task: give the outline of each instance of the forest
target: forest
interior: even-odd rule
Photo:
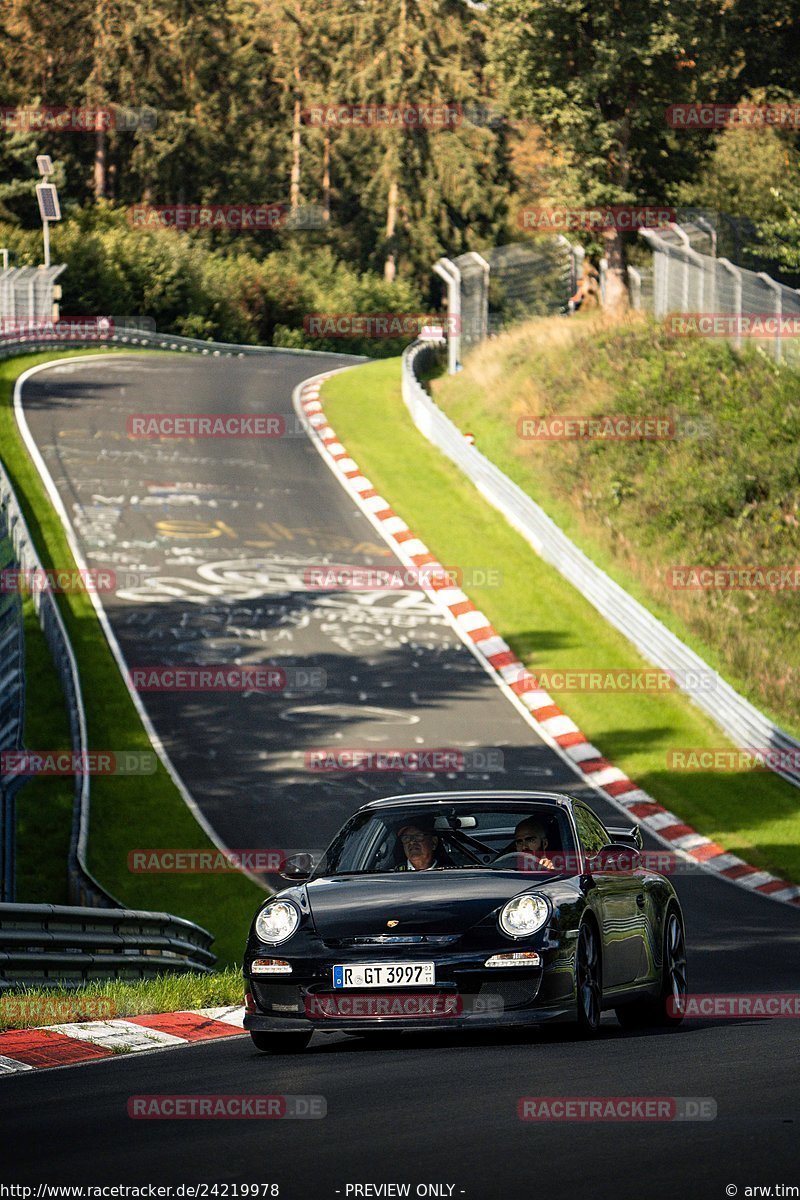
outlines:
[[[792,282],[800,270],[800,119],[753,128],[691,128],[667,119],[676,106],[716,103],[789,106],[800,97],[797,0],[615,0],[489,0],[481,4],[450,0],[326,0],[320,7],[303,0],[151,0],[146,6],[130,0],[4,0],[0,22],[0,240],[16,266],[41,261],[41,239],[35,195],[37,153],[51,155],[64,218],[53,229],[53,261],[65,261],[63,314],[127,313],[150,316],[161,329],[193,336],[323,347],[302,328],[307,312],[422,312],[440,306],[441,286],[430,274],[435,259],[538,236],[519,225],[525,206],[650,205],[695,206],[739,217],[748,229],[748,251]],[[611,229],[583,238],[590,255],[604,254],[620,283],[633,235]],[[211,205],[215,220],[195,215]],[[347,348],[370,349],[355,338]]]

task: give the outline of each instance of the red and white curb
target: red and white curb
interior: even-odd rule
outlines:
[[[722,878],[755,893],[800,907],[800,887],[751,865],[704,836],[662,806],[607,759],[538,684],[490,622],[459,587],[446,586],[446,569],[376,490],[346,450],[326,418],[320,398],[320,388],[325,379],[338,372],[326,372],[304,382],[295,391],[294,402],[297,414],[306,420],[314,444],[366,516],[405,566],[425,568],[425,577],[420,576],[420,588],[435,602],[507,697],[519,708],[542,739],[587,783],[607,801],[648,829],[659,841]]]
[[[0,1075],[65,1065],[188,1044],[244,1034],[243,1023],[244,1007],[227,1006],[88,1022],[63,1023],[44,1027],[0,1032]]]

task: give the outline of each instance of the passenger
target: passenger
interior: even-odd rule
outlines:
[[[398,832],[398,837],[406,857],[406,862],[395,869],[398,871],[424,871],[448,865],[447,858],[442,854],[439,838],[433,833],[433,825],[421,820],[404,825]]]

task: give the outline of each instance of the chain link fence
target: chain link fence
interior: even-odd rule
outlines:
[[[487,250],[484,255],[469,251],[453,260],[441,258],[433,269],[446,283],[448,292],[449,366],[450,374],[460,369],[461,353],[510,325],[530,317],[568,311],[568,306],[582,272],[584,249],[559,236],[534,242],[512,243]]]
[[[669,318],[668,328],[675,334],[692,334],[725,338],[738,348],[750,342],[768,351],[775,360],[800,361],[800,292],[762,272],[735,265],[726,257],[716,258],[717,233],[709,223],[688,222],[658,230],[642,230],[641,234],[652,253],[651,265],[642,268],[628,267],[630,300],[633,308],[652,312],[656,318]]]
[[[31,267],[5,268],[0,271],[0,319],[18,321],[52,318],[55,297],[55,281],[66,268],[66,263],[48,267]]]

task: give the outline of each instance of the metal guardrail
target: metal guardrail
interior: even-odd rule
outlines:
[[[292,347],[239,345],[183,337],[144,330],[135,330],[122,328],[92,336],[64,338],[43,336],[39,333],[16,335],[12,338],[0,338],[0,359],[47,350],[80,349],[96,345],[108,345],[118,349],[128,347],[148,348],[165,351],[199,354],[210,357],[231,357],[268,356],[276,354],[302,355],[331,353]],[[342,355],[353,361],[368,361],[364,355]]]
[[[21,596],[13,591],[0,590],[0,752],[21,750],[24,726],[25,696],[23,618]],[[19,778],[4,773],[0,764],[0,902],[9,902],[15,899],[15,858],[16,794],[20,785]],[[0,502],[0,571],[12,570],[18,566],[8,527],[7,512]]]
[[[87,728],[77,664],[64,624],[50,586],[32,589],[32,597],[37,616],[59,677],[68,711],[72,750],[81,755],[88,750]],[[67,868],[70,898],[82,904],[118,908],[120,903],[91,875],[86,862],[90,797],[90,775],[76,773],[73,806],[73,818]],[[34,572],[43,578],[44,569],[37,554],[18,501],[6,472],[0,464],[0,509],[4,514],[15,555],[21,570]]]
[[[525,493],[468,441],[425,391],[416,376],[415,368],[437,354],[436,344],[414,342],[402,356],[402,396],[421,433],[462,470],[491,504],[495,506],[535,549],[540,556],[555,567],[617,629],[635,645],[644,658],[666,671],[675,672],[676,684],[701,672],[705,678],[711,675],[713,686],[704,692],[680,688],[741,748],[769,751],[788,760],[788,765],[772,765],[774,772],[800,788],[800,743],[751,704],[653,615],[591,561]]]
[[[89,979],[145,979],[161,973],[191,970],[209,974],[216,957],[210,949],[213,938],[209,932],[194,923],[166,913],[116,909],[95,909],[45,904],[0,904],[0,992],[27,985],[77,985]]]

